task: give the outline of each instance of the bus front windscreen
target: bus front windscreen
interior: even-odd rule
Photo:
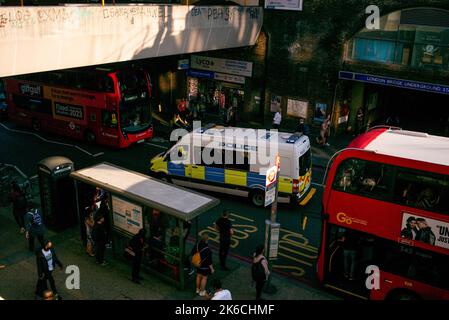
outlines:
[[[132,70],[118,73],[117,76],[119,82],[121,98],[120,109],[120,125],[124,133],[136,133],[148,129],[151,120],[150,99],[150,94],[146,76],[144,72]]]

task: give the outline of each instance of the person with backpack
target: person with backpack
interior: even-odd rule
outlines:
[[[34,248],[35,238],[37,238],[41,246],[44,247],[44,236],[46,231],[41,213],[39,209],[35,208],[35,206],[31,204],[28,211],[25,216],[25,227],[26,231],[25,236],[29,243],[29,251],[33,252]]]
[[[20,229],[20,233],[24,234],[25,230],[25,223],[24,219],[27,209],[27,200],[25,195],[17,183],[15,181],[11,183],[11,188],[10,197],[12,202],[13,212],[14,217]]]
[[[264,245],[258,245],[253,255],[252,270],[252,278],[256,285],[256,300],[261,300],[261,296],[262,290],[270,274],[266,257],[264,255],[265,250]]]
[[[208,245],[208,234],[203,234],[200,241],[193,247],[191,252],[192,258],[192,264],[196,267],[197,271],[196,286],[196,293],[202,296],[206,296],[206,289],[207,280],[209,275],[214,273],[214,270],[212,262],[212,253]]]

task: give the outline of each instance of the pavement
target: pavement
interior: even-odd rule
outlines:
[[[106,259],[110,264],[104,267],[96,264],[95,259],[88,256],[81,244],[78,226],[60,233],[48,231],[47,238],[51,240],[57,253],[65,268],[69,265],[76,265],[80,271],[80,289],[67,289],[65,285],[68,275],[64,271],[57,269],[54,274],[59,293],[64,300],[200,300],[205,299],[195,294],[194,281],[194,274],[185,289],[181,290],[151,274],[141,273],[144,279],[139,286],[130,281],[130,265],[123,261],[113,259],[111,249],[107,250]],[[18,229],[11,213],[11,207],[0,207],[0,218],[2,222],[0,226],[0,263],[7,266],[0,270],[0,296],[7,300],[33,300],[37,274],[34,254],[27,250],[27,242]],[[251,269],[248,263],[235,259],[230,258],[228,263],[231,271],[223,271],[216,267],[217,271],[212,277],[221,279],[223,286],[231,291],[234,300],[253,300],[255,296],[255,288],[252,284],[251,277]],[[286,277],[275,274],[272,278],[272,284],[278,289],[276,293],[263,296],[268,300],[330,300],[337,299],[333,295],[299,282],[293,281]]]

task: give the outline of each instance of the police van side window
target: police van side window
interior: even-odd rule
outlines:
[[[225,167],[228,169],[247,171],[249,171],[250,167],[249,160],[249,154],[248,152],[226,150],[225,155]]]

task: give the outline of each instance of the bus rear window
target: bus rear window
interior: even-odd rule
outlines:
[[[305,175],[308,169],[310,168],[311,164],[311,152],[309,148],[303,155],[299,157],[299,176],[301,176]]]

